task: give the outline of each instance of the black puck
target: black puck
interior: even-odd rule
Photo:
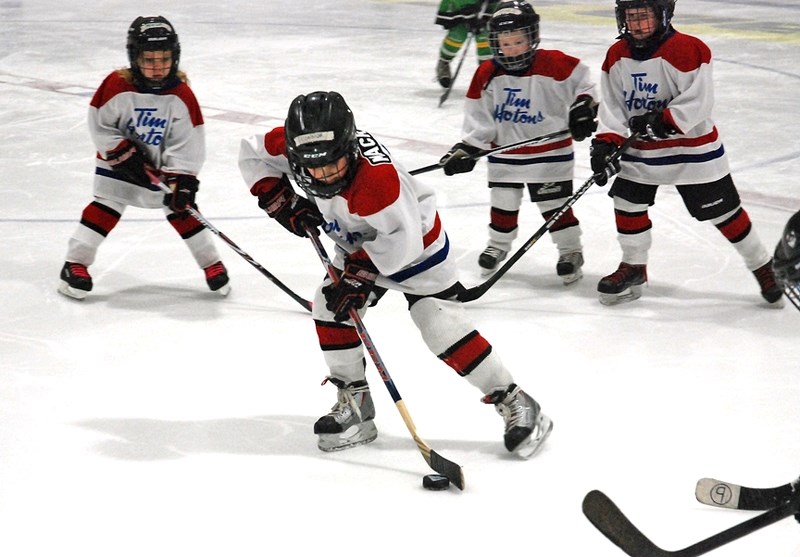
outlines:
[[[424,488],[430,490],[438,491],[445,490],[449,488],[450,483],[449,479],[445,476],[437,474],[431,474],[423,477],[423,481],[422,483]]]

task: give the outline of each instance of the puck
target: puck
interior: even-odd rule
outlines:
[[[437,474],[431,474],[423,477],[423,481],[422,483],[424,488],[430,490],[438,491],[445,490],[449,488],[450,483],[449,479],[445,476]]]

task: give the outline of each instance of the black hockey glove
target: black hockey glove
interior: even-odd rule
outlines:
[[[360,250],[346,257],[344,269],[337,284],[323,287],[322,292],[326,300],[326,308],[334,313],[334,320],[338,322],[346,321],[350,318],[349,313],[351,309],[358,310],[364,307],[370,294],[375,286],[375,281],[379,272],[364,251]]]
[[[662,111],[651,111],[644,114],[631,117],[628,123],[630,129],[632,133],[638,133],[642,139],[647,140],[666,139],[667,137],[676,133],[675,129],[664,121]]]
[[[479,153],[481,149],[462,142],[458,142],[440,159],[439,163],[443,166],[445,174],[449,176],[472,171],[476,164],[476,159],[472,158]]]
[[[145,187],[150,186],[151,182],[145,171],[145,167],[147,162],[135,143],[125,139],[117,147],[112,150],[107,152],[105,159],[115,173],[127,181]]]
[[[575,141],[581,141],[591,136],[596,131],[598,124],[596,120],[597,112],[597,102],[596,104],[590,95],[581,95],[577,99],[571,106],[569,110],[569,121],[568,125],[570,133]]]
[[[618,148],[614,143],[593,139],[590,148],[590,162],[593,173],[594,182],[601,187],[606,185],[610,177],[616,175],[620,170],[621,166],[618,158],[611,158]]]
[[[323,224],[324,220],[317,206],[304,197],[297,195],[290,184],[287,176],[283,175],[277,184],[267,192],[259,195],[259,207],[265,210],[269,216],[275,219],[285,228],[297,236],[307,237],[306,228],[315,229]]]
[[[199,185],[199,181],[193,175],[176,174],[166,176],[166,185],[173,191],[164,196],[163,204],[176,213],[185,213],[188,206],[196,207],[195,202],[195,198]]]

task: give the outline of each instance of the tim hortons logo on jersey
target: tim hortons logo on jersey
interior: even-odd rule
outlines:
[[[644,110],[648,111],[655,110],[664,110],[672,99],[660,100],[657,97],[659,90],[659,84],[647,80],[647,73],[631,73],[632,85],[631,91],[624,91],[625,103],[628,111]]]
[[[158,108],[134,108],[134,117],[130,118],[126,126],[132,137],[138,138],[144,144],[157,146],[162,143],[168,119],[160,118],[154,115],[158,112]]]
[[[495,109],[494,118],[499,122],[507,122],[527,124],[537,124],[545,120],[545,118],[540,109],[536,114],[531,111],[531,99],[518,95],[523,91],[519,88],[504,88],[505,98],[503,102],[497,105]]]
[[[362,155],[368,159],[371,164],[375,165],[383,163],[389,163],[391,159],[388,153],[383,146],[378,143],[368,132],[357,131],[357,138],[359,149]]]
[[[334,233],[350,245],[360,245],[363,241],[363,234],[360,232],[355,232],[343,231],[337,219],[332,222],[327,222],[322,225],[323,231],[327,234]]]

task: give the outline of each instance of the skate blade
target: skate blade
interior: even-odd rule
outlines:
[[[324,452],[335,452],[370,443],[377,438],[377,429],[372,420],[353,426],[341,433],[319,433],[318,448]]]
[[[600,303],[607,306],[611,306],[629,302],[641,298],[642,288],[641,284],[636,286],[632,286],[617,294],[613,294],[599,293],[599,299]]]
[[[60,286],[59,284],[58,292],[68,297],[79,300],[82,300],[88,295],[89,291],[79,289],[71,287],[67,282],[61,281]]]
[[[547,416],[540,413],[536,429],[533,433],[514,450],[514,453],[524,459],[528,459],[535,455],[541,448],[544,442],[548,437],[552,431],[553,427],[553,421]]]
[[[578,281],[583,277],[583,273],[581,269],[578,269],[577,272],[565,275],[561,275],[560,277],[562,280],[564,285],[568,285]]]
[[[227,283],[215,291],[211,291],[218,295],[222,297],[226,297],[230,293],[231,289],[230,283]]]

